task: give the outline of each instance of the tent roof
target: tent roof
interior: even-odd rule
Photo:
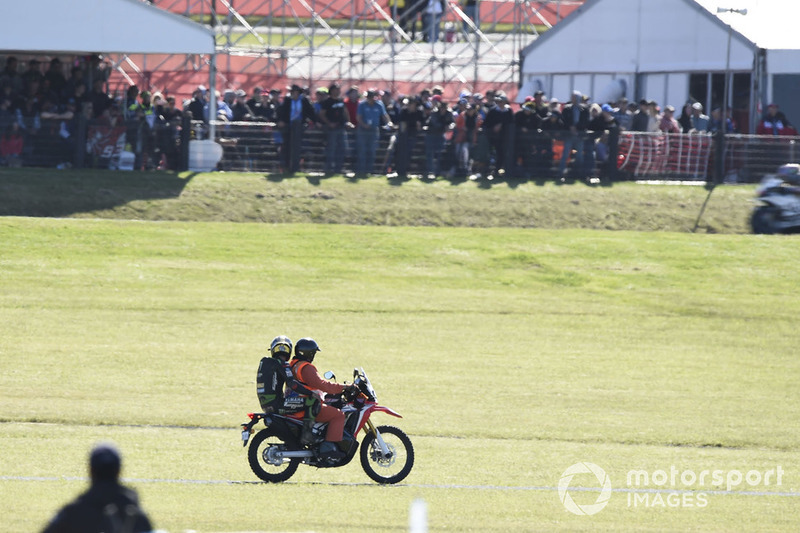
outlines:
[[[214,34],[208,29],[181,16],[157,8],[142,0],[24,0],[4,3],[0,25],[0,50],[19,52],[50,53],[136,53],[145,54],[162,53],[213,54],[215,50]]]
[[[761,48],[769,50],[800,50],[800,33],[797,28],[800,17],[800,3],[796,0],[694,0],[699,4],[751,41]],[[748,13],[744,15],[729,12],[717,13],[718,8],[746,9]]]
[[[523,72],[575,73],[586,72],[663,72],[717,70],[725,68],[728,37],[731,37],[730,67],[734,70],[748,70],[752,68],[756,43],[734,30],[729,33],[729,26],[695,0],[588,0],[584,4],[553,29],[547,32],[523,50]]]

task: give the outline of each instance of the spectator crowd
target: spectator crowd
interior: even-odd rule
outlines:
[[[363,92],[357,85],[343,89],[337,82],[311,90],[296,84],[282,89],[255,87],[249,94],[242,90],[215,91],[215,118],[227,135],[234,123],[267,123],[273,126],[259,133],[279,148],[280,168],[286,173],[301,171],[310,129],[324,141],[324,172],[328,175],[351,171],[358,176],[377,174],[407,176],[410,170],[429,178],[455,176],[511,175],[521,178],[549,175],[612,178],[616,174],[620,132],[629,131],[657,134],[712,134],[719,131],[736,132],[736,125],[717,108],[706,116],[702,103],[688,100],[679,113],[669,104],[662,109],[652,100],[604,102],[592,102],[590,97],[575,90],[564,103],[540,90],[514,105],[502,90],[462,94],[448,98],[440,85],[407,95],[371,88]],[[76,58],[69,66],[54,57],[46,67],[32,58],[23,70],[14,56],[8,56],[0,76],[0,165],[19,166],[27,161],[67,163],[81,151],[96,164],[117,149],[91,150],[103,141],[99,133],[86,139],[79,134],[81,125],[124,132],[124,150],[135,155],[134,169],[180,168],[180,137],[191,121],[193,135],[201,136],[210,117],[210,91],[200,85],[179,109],[174,96],[142,91],[132,84],[124,94],[112,97],[108,93],[109,66],[97,55]],[[796,131],[774,103],[755,129],[760,135],[797,135]],[[384,157],[377,158],[380,146]]]

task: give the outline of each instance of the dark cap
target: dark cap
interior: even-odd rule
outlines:
[[[300,86],[296,84],[292,84],[290,87],[290,92],[294,92],[295,91],[303,93],[303,88]]]
[[[118,477],[121,467],[121,458],[117,449],[112,444],[99,444],[91,451],[89,460],[91,473],[94,479],[107,480],[112,480]]]
[[[534,96],[543,96],[545,94],[544,91],[540,90],[536,90],[538,91],[535,91]]]

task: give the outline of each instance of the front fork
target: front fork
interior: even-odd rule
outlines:
[[[366,434],[373,433],[380,448],[382,458],[383,457],[390,457],[390,452],[386,444],[376,426],[372,422],[371,420],[367,420],[365,425],[364,430]]]

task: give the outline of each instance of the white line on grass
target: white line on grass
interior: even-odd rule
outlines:
[[[800,492],[707,490],[663,489],[639,488],[613,488],[611,492],[624,493],[681,494],[702,493],[716,495],[737,496],[796,497],[800,497]],[[433,484],[397,484],[396,487],[432,489],[476,490],[487,491],[558,491],[558,487],[552,486],[501,486],[487,485]],[[123,481],[127,483],[152,484],[223,485],[258,485],[266,483],[259,481],[207,480],[177,479],[150,479],[124,478]],[[22,481],[39,482],[72,481],[88,482],[88,478],[72,476],[0,476],[0,481]],[[355,486],[379,486],[373,483],[319,482],[294,482],[288,481],[284,484],[297,485]],[[600,492],[602,487],[576,487],[570,486],[569,491]]]

